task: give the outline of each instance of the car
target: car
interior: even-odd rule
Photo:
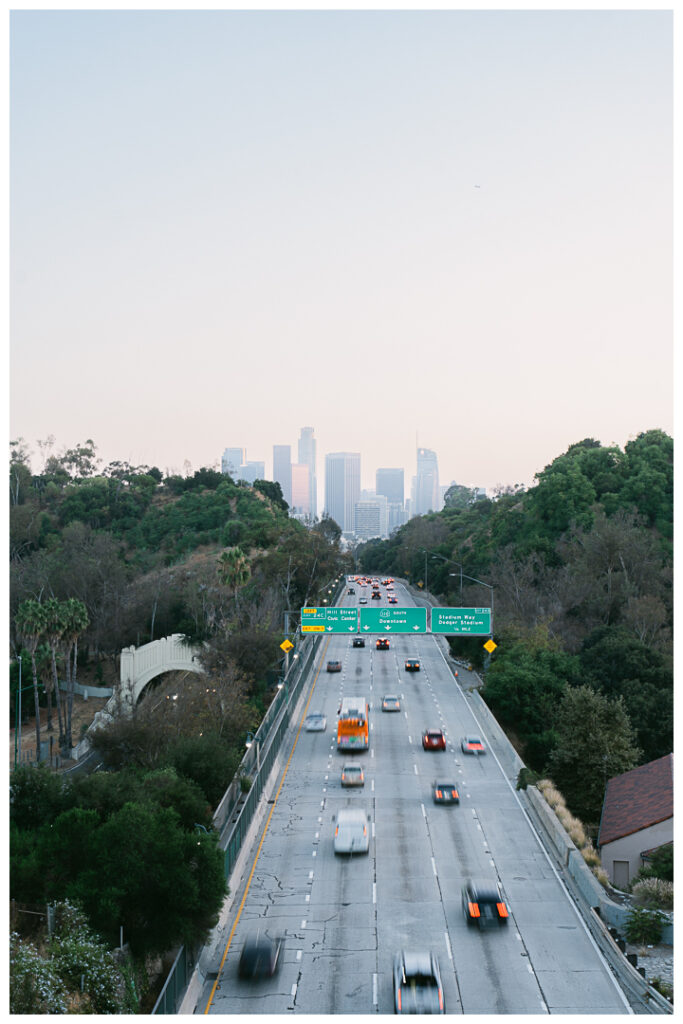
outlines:
[[[420,663],[418,659],[405,659],[405,671],[420,671]]]
[[[305,728],[307,732],[312,732],[325,731],[326,727],[326,717],[320,712],[313,712],[308,714],[305,720]]]
[[[392,604],[396,604],[398,603],[398,599],[394,596],[390,596],[388,599],[388,603]]]
[[[357,648],[365,648],[365,637],[359,636],[353,639],[352,643],[352,647]]]
[[[498,924],[503,925],[507,924],[509,917],[509,911],[500,884],[494,879],[468,879],[462,889],[462,906],[465,919],[468,925],[478,924],[480,928]]]
[[[347,590],[347,595],[355,595],[356,592],[354,588],[350,587]]]
[[[328,673],[336,672],[340,672],[342,669],[342,662],[337,660],[328,660],[326,669]]]
[[[423,732],[422,737],[423,750],[446,750],[446,741],[444,733],[441,729],[428,729]]]
[[[376,649],[381,650],[386,650],[390,649],[390,645],[389,638],[385,637],[379,637],[376,642]]]
[[[360,764],[350,763],[343,766],[341,772],[341,784],[344,787],[359,786],[364,786],[364,770]]]
[[[367,604],[367,598],[363,597],[362,596],[359,600],[359,604],[363,605]]]
[[[455,803],[459,803],[459,793],[454,783],[448,782],[441,782],[435,779],[432,783],[433,802],[446,804]]]
[[[284,944],[284,940],[281,936],[271,937],[264,930],[260,929],[247,936],[243,945],[238,966],[238,972],[241,978],[253,978],[274,976],[278,968]]]
[[[352,854],[356,852],[367,853],[369,849],[369,832],[368,825],[370,818],[361,807],[348,807],[340,809],[337,815],[332,817],[336,823],[334,839],[334,852]]]
[[[428,951],[415,951],[401,950],[394,958],[393,980],[394,994],[394,1009],[396,1014],[445,1014],[445,1003],[438,961],[435,954]]]
[[[371,597],[376,600],[380,600],[381,598],[381,594],[377,591],[373,591]]]
[[[398,696],[387,694],[382,697],[382,711],[391,712],[396,711],[400,711],[401,708]]]
[[[478,755],[486,753],[483,742],[480,737],[475,735],[467,737],[462,737],[461,742],[462,753]]]

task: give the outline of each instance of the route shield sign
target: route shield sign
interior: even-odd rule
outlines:
[[[301,609],[301,633],[344,633],[357,632],[358,626],[358,613],[356,608],[328,607],[311,607]]]
[[[431,633],[438,634],[491,635],[491,608],[432,608],[431,617]]]
[[[394,606],[390,608],[360,608],[360,633],[427,633],[427,619],[426,608],[398,607]]]

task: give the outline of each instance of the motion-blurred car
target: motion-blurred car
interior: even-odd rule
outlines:
[[[444,733],[441,729],[430,729],[424,731],[422,735],[422,741],[423,749],[428,750],[446,750],[446,741]]]
[[[434,780],[432,784],[432,790],[434,803],[442,803],[444,804],[459,803],[459,794],[455,785],[450,782],[442,782]]]
[[[308,732],[312,732],[325,731],[326,727],[326,718],[321,712],[313,712],[308,715],[305,720],[305,730]]]
[[[343,766],[341,772],[341,785],[344,787],[359,786],[364,786],[364,770],[360,764],[350,763]]]
[[[334,853],[351,853],[356,852],[367,853],[369,849],[369,832],[368,825],[370,818],[361,807],[342,808],[333,819],[336,823],[334,841]]]
[[[462,891],[462,904],[464,916],[468,925],[477,924],[481,927],[498,924],[506,924],[509,918],[509,911],[503,895],[501,887],[497,881],[492,879],[470,879],[464,885]]]
[[[397,604],[398,600],[395,596],[391,595],[388,598],[388,603],[393,604]]]
[[[350,587],[347,590],[347,595],[355,595],[356,592],[354,588]]]
[[[402,950],[395,956],[393,975],[394,997],[394,1008],[396,1014],[445,1014],[445,1004],[437,956],[429,951],[417,952]]]
[[[239,975],[243,978],[249,978],[268,977],[274,975],[278,968],[284,941],[282,937],[271,937],[264,931],[260,929],[246,937],[243,945],[238,968]]]
[[[327,672],[340,672],[342,669],[342,665],[341,661],[335,660],[328,660],[326,668]]]
[[[364,605],[362,604],[367,604],[367,598],[365,597],[361,597],[359,600],[359,604]]]
[[[353,638],[352,645],[355,648],[365,648],[365,638],[360,636]]]
[[[405,671],[420,671],[420,661],[417,659],[405,659]]]
[[[382,712],[389,712],[400,711],[400,701],[398,696],[387,694],[382,699]]]
[[[373,591],[371,597],[375,600],[381,600],[381,595],[379,591]]]
[[[477,755],[486,753],[482,740],[477,736],[470,736],[461,738],[461,748],[463,753]]]
[[[386,650],[390,649],[390,645],[389,638],[385,637],[379,637],[376,642],[376,650]]]

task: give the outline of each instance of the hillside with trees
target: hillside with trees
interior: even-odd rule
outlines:
[[[493,588],[495,653],[489,662],[478,638],[450,638],[451,650],[486,672],[482,694],[530,767],[552,775],[572,809],[590,824],[598,823],[605,779],[670,752],[673,745],[673,441],[663,431],[653,430],[640,434],[622,449],[587,439],[573,445],[537,475],[534,487],[505,489],[490,499],[477,499],[474,491],[451,487],[442,512],[414,518],[387,540],[369,542],[357,551],[361,570],[402,576],[418,587],[425,587],[444,606],[489,606],[491,590],[472,581],[478,579]]]

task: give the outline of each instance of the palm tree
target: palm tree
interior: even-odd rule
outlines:
[[[225,549],[218,558],[218,574],[222,583],[232,591],[236,610],[237,608],[237,590],[247,582],[251,575],[251,570],[248,558],[239,546]]]
[[[63,751],[65,739],[65,734],[59,685],[57,665],[57,652],[62,638],[63,626],[60,602],[54,597],[46,600],[43,606],[46,618],[45,629],[45,637],[51,652],[51,662],[53,686],[58,720],[59,736],[59,746]]]
[[[36,659],[36,653],[45,625],[45,615],[43,606],[37,601],[33,599],[27,599],[19,606],[15,620],[16,627],[31,657],[33,681],[36,730],[36,760],[41,761],[40,720],[38,677]]]
[[[63,757],[70,757],[72,748],[72,716],[73,700],[77,669],[78,638],[87,628],[89,624],[89,619],[85,605],[79,599],[70,598],[60,605],[63,629],[62,634],[62,642],[65,653],[67,684],[67,695]]]

